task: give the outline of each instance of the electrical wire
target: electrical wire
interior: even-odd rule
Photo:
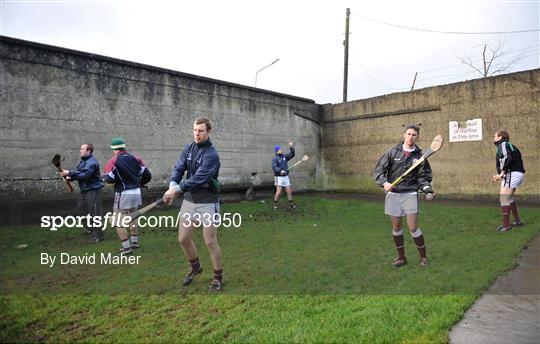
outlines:
[[[408,26],[390,23],[374,19],[367,17],[351,12],[351,14],[355,16],[372,22],[397,28],[423,32],[445,34],[468,35],[486,35],[509,34],[527,33],[536,32],[540,32],[540,29],[517,30],[511,31],[496,31],[476,32],[454,31],[448,31],[429,29],[412,27]]]
[[[370,79],[379,85],[388,89],[400,91],[402,91],[407,90],[404,88],[398,88],[386,85],[382,83],[372,76],[362,64],[360,61],[360,60],[352,51],[351,54],[364,72]]]

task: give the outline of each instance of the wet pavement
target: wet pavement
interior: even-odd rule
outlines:
[[[462,320],[453,327],[449,335],[450,343],[460,344],[465,343],[469,344],[484,343],[494,344],[499,343],[510,343],[514,344],[529,343],[540,343],[540,235],[537,235],[531,242],[518,260],[519,265],[508,273],[499,277],[483,296],[477,300],[465,314]]]

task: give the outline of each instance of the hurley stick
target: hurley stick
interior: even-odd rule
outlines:
[[[417,160],[414,164],[390,185],[395,186],[401,182],[405,176],[406,176],[421,164],[429,157],[439,150],[442,146],[443,142],[443,139],[441,135],[437,135],[433,140],[430,146],[424,153],[421,158]]]
[[[55,154],[51,161],[53,165],[57,168],[59,172],[62,172],[63,170],[61,166],[61,157],[59,154]],[[69,193],[73,191],[73,187],[71,184],[71,182],[64,177],[63,178],[67,185]]]
[[[301,160],[297,162],[288,168],[288,170],[289,170],[293,168],[303,162],[308,160],[309,159],[308,155],[304,155]]]

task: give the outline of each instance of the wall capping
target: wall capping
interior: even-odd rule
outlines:
[[[382,117],[389,116],[393,116],[406,114],[427,112],[440,111],[442,107],[438,106],[436,107],[430,107],[414,109],[407,109],[388,112],[374,113],[365,114],[361,115],[356,115],[342,118],[327,120],[322,121],[323,124],[340,122],[360,120],[365,119]]]
[[[36,49],[44,50],[62,53],[81,57],[94,59],[99,61],[110,62],[125,65],[132,67],[144,69],[151,71],[170,74],[178,76],[221,85],[239,88],[261,93],[277,96],[310,103],[315,103],[315,101],[311,99],[296,96],[239,84],[211,78],[201,76],[150,65],[125,60],[106,56],[57,46],[34,42],[16,38],[0,35],[0,41],[11,44],[30,47]],[[5,58],[4,56],[0,56],[0,57]]]

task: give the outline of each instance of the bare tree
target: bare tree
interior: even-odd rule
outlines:
[[[505,49],[506,40],[498,40],[493,44],[486,44],[481,45],[482,49],[482,60],[473,60],[471,56],[463,56],[458,58],[462,63],[468,65],[484,77],[487,77],[503,73],[509,69],[514,64],[525,57],[526,53],[522,50],[518,50],[518,55],[513,52],[507,52]],[[515,55],[509,59],[504,59],[504,56]]]

